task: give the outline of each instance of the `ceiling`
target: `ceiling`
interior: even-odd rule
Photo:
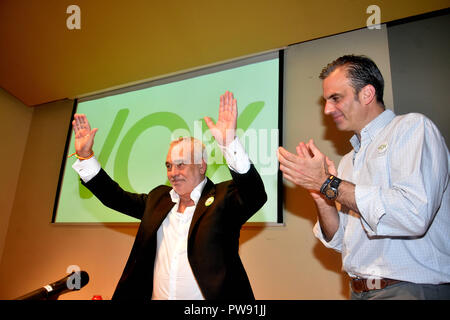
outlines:
[[[210,0],[168,0],[164,1],[142,0],[115,1],[95,0],[0,0],[0,86],[29,107],[67,98],[71,99],[161,77],[179,72],[280,48],[296,43],[365,27],[368,17],[372,14],[365,12],[374,0],[338,0],[318,1],[284,0],[230,0],[226,1]],[[375,1],[380,8],[382,23],[447,8],[449,0],[401,0],[391,1]],[[72,12],[66,13],[67,8],[74,3],[80,8],[80,29],[69,30],[65,21],[74,17]]]

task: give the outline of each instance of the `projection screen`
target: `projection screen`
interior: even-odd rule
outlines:
[[[73,113],[84,113],[88,118],[92,128],[98,128],[94,146],[95,155],[107,173],[128,192],[147,193],[156,186],[163,184],[170,185],[166,176],[165,161],[170,141],[182,136],[193,136],[205,143],[208,153],[208,163],[207,176],[215,183],[230,179],[231,175],[220,150],[203,120],[204,115],[217,121],[220,95],[229,89],[237,100],[238,109],[237,134],[262,178],[268,195],[268,200],[264,207],[247,222],[251,225],[282,224],[281,191],[281,181],[275,149],[281,144],[281,129],[283,52],[280,51],[215,66],[97,95],[76,100]],[[65,149],[53,214],[53,223],[134,223],[139,221],[103,206],[81,183],[78,175],[71,167],[77,158],[66,158],[74,152],[74,136],[70,127]]]

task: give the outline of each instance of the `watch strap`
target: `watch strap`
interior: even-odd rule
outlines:
[[[330,175],[328,179],[325,181],[320,190],[320,193],[326,196],[327,199],[334,200],[338,195],[338,188],[342,180],[333,175]],[[330,191],[332,191],[333,195],[329,195]]]
[[[334,176],[332,175],[331,174],[323,184],[320,189],[320,193],[325,194],[325,190],[328,185],[331,181]]]
[[[330,187],[337,189],[339,186],[342,180],[338,178],[335,176],[334,175],[330,182]]]

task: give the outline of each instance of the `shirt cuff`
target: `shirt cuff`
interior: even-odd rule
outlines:
[[[237,137],[227,146],[222,146],[218,144],[227,162],[229,168],[234,171],[240,174],[246,174],[249,170],[251,165],[249,157],[241,143]]]
[[[90,159],[81,161],[78,158],[77,160],[72,166],[72,167],[79,175],[82,180],[86,183],[91,180],[91,179],[97,175],[101,168],[101,166],[97,159],[93,155]]]
[[[358,209],[360,213],[362,224],[364,228],[367,232],[369,236],[373,236],[377,235],[377,228],[381,218],[384,216],[385,212],[380,195],[380,187],[375,186],[357,185],[355,187],[355,199]]]
[[[313,228],[313,232],[316,238],[318,238],[325,246],[325,247],[336,250],[336,251],[341,252],[342,250],[342,237],[343,229],[341,228],[341,224],[340,224],[338,229],[331,240],[330,241],[326,241],[323,234],[319,221],[318,223],[318,220]]]

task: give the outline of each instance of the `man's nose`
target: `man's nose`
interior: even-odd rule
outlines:
[[[177,167],[178,166],[173,166],[170,171],[170,175],[173,177],[174,177],[178,176],[180,171]]]
[[[328,115],[334,112],[335,111],[335,107],[334,106],[331,102],[327,101],[325,102],[324,113],[326,115]]]

